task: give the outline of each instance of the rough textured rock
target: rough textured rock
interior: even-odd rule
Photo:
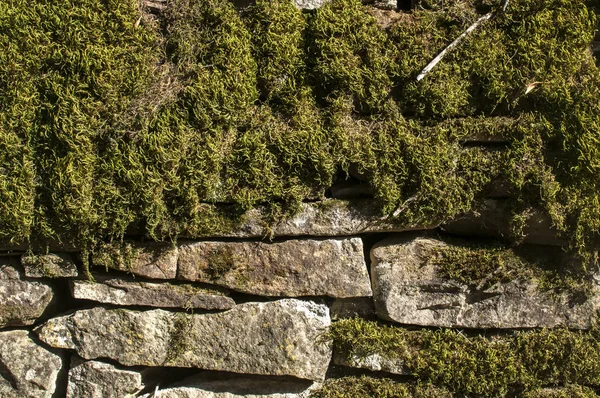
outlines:
[[[88,359],[103,357],[111,358],[126,366],[138,365],[188,367],[253,374],[276,375],[286,375],[315,380],[323,380],[331,355],[331,347],[320,337],[330,324],[329,312],[326,306],[298,300],[288,299],[265,303],[251,303],[239,305],[228,311],[216,314],[196,315],[155,310],[141,312],[121,309],[113,310],[95,308],[52,319],[36,329],[40,339],[51,346],[76,350],[81,357]]]
[[[132,398],[144,388],[141,373],[134,371],[120,369],[110,364],[96,361],[84,361],[74,355],[68,375],[67,398]]]
[[[22,330],[0,332],[0,397],[7,398],[50,398],[55,391],[57,376],[62,364],[60,357],[39,346],[30,339],[27,331]]]
[[[18,257],[12,256],[0,256],[0,280],[16,279],[20,279],[20,275],[18,261]]]
[[[71,255],[66,253],[61,253],[59,254],[31,255],[24,254],[21,258],[21,262],[26,276],[34,278],[49,278],[72,277],[78,276],[78,271]]]
[[[531,281],[516,280],[504,283],[497,283],[485,290],[479,290],[454,281],[440,278],[437,265],[426,261],[435,251],[448,247],[446,243],[436,239],[410,236],[389,239],[376,245],[371,252],[373,285],[376,310],[381,318],[401,323],[428,326],[476,328],[518,328],[566,326],[570,328],[587,328],[591,326],[600,306],[600,300],[597,295],[581,303],[572,303],[566,294],[552,294],[542,291]]]
[[[218,233],[209,236],[218,237],[262,238],[271,234],[275,236],[347,236],[373,232],[398,232],[434,228],[439,224],[433,221],[428,225],[404,225],[382,216],[376,205],[372,199],[353,200],[353,202],[332,199],[319,202],[303,203],[299,212],[294,216],[283,220],[271,226],[264,225],[264,211],[259,208],[252,209],[245,214],[239,226],[227,233]]]
[[[371,354],[363,357],[355,356],[349,358],[341,353],[335,352],[334,357],[334,364],[350,367],[366,369],[373,371],[380,371],[402,375],[410,375],[411,373],[402,360],[398,359],[389,359],[377,354]]]
[[[81,280],[71,281],[71,288],[73,297],[79,299],[85,299],[104,303],[120,305],[133,305],[157,307],[218,310],[226,310],[235,306],[235,301],[215,290],[208,290],[189,285],[177,285],[166,283],[156,283],[129,281],[118,279],[105,279],[97,278],[98,283]]]
[[[5,326],[13,326],[30,325],[34,323],[37,318],[41,316],[53,297],[52,289],[47,285],[42,283],[11,279],[0,279],[0,327]]]
[[[307,9],[307,10],[319,8],[320,7],[328,1],[329,0],[294,0],[294,3],[298,8],[303,9]]]
[[[358,298],[339,298],[334,300],[330,308],[331,318],[334,320],[345,318],[352,318],[357,317],[369,319],[370,318],[376,318],[376,315],[372,298],[366,297],[360,297]]]
[[[100,266],[127,272],[140,276],[155,279],[175,279],[177,271],[177,258],[178,252],[176,247],[170,244],[156,243],[134,243],[128,242],[123,244],[119,243],[106,245],[92,255],[92,264],[96,266]]]
[[[268,398],[308,398],[312,390],[316,387],[317,383],[295,379],[273,379],[272,377],[256,376],[231,375],[216,377],[212,374],[201,374],[184,380],[175,386],[157,391],[155,398]],[[141,396],[141,398],[154,398],[154,393]]]
[[[223,286],[245,293],[269,296],[313,296],[324,295],[335,297],[371,296],[372,294],[367,268],[364,261],[362,241],[358,238],[351,239],[307,240],[293,240],[275,243],[251,242],[197,242],[180,246],[178,275],[179,279],[204,282]]]

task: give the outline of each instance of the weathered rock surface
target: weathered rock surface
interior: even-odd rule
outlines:
[[[67,398],[132,398],[144,388],[141,373],[135,371],[119,369],[113,365],[96,361],[84,361],[74,355],[68,375]]]
[[[178,252],[177,247],[166,243],[133,243],[129,242],[125,243],[107,244],[92,255],[92,265],[114,269],[149,278],[156,279],[175,279],[177,271],[177,258]]]
[[[271,235],[276,236],[347,236],[373,232],[397,232],[435,228],[439,223],[432,221],[431,225],[405,225],[381,215],[376,205],[372,199],[365,199],[349,201],[331,199],[319,202],[303,203],[299,212],[294,216],[283,220],[271,226],[264,225],[264,210],[259,208],[252,209],[245,214],[239,226],[229,232],[223,233],[217,233],[209,236],[216,237],[261,238]]]
[[[71,281],[71,289],[74,298],[90,300],[104,303],[120,305],[133,305],[157,307],[218,310],[226,310],[235,306],[235,301],[217,291],[204,289],[189,285],[177,285],[166,283],[156,283],[129,281],[118,279],[107,279],[97,278],[98,283],[82,280]]]
[[[372,354],[364,356],[353,356],[349,358],[345,355],[341,353],[335,352],[334,355],[334,364],[350,367],[366,369],[373,371],[380,371],[402,375],[409,375],[412,374],[401,359],[389,359],[377,354]]]
[[[358,238],[344,239],[314,240],[293,240],[275,243],[251,242],[199,242],[181,245],[179,249],[179,260],[178,279],[204,282],[222,286],[245,293],[269,296],[313,296],[324,295],[335,297],[372,296],[368,271],[364,261],[362,241]]]
[[[39,346],[30,339],[27,331],[22,330],[0,332],[0,397],[7,398],[34,398],[51,397],[55,390],[57,377],[62,364],[60,357]]]
[[[303,9],[307,9],[307,10],[319,8],[320,7],[328,1],[329,0],[294,0],[294,3],[298,8]]]
[[[78,276],[78,271],[71,255],[66,253],[55,254],[38,255],[28,255],[26,254],[21,257],[21,262],[26,276],[34,278],[49,278],[72,277]]]
[[[14,279],[0,279],[0,327],[5,326],[12,326],[31,325],[40,317],[54,296],[52,290],[48,285],[42,283],[26,281]]]
[[[315,380],[323,380],[331,355],[331,347],[320,338],[331,322],[327,306],[291,299],[266,303],[250,303],[239,305],[228,311],[216,314],[195,315],[156,310],[138,312],[124,309],[110,310],[99,307],[52,319],[36,329],[40,339],[53,347],[72,349],[85,359],[104,357],[111,358],[126,366],[136,365],[190,367],[239,373],[273,375],[286,375]]]
[[[336,320],[344,318],[353,318],[357,317],[364,318],[376,318],[375,310],[372,298],[368,297],[359,297],[357,298],[339,298],[334,300],[331,306],[330,311],[332,320]]]
[[[373,289],[376,309],[379,316],[384,319],[401,323],[428,326],[476,328],[521,328],[566,326],[570,328],[590,328],[600,306],[600,300],[597,295],[582,303],[572,303],[566,294],[552,294],[539,290],[533,281],[516,280],[504,283],[498,283],[485,290],[478,290],[452,280],[445,280],[439,276],[439,265],[426,261],[436,251],[448,246],[445,242],[435,239],[412,236],[388,239],[376,245],[371,252]]]
[[[296,380],[282,380],[261,376],[254,376],[232,375],[217,377],[213,375],[201,374],[184,380],[175,386],[160,390],[156,393],[156,398],[269,398],[308,398],[312,390],[316,387],[317,383],[295,379]],[[141,398],[154,398],[154,393],[141,396]]]

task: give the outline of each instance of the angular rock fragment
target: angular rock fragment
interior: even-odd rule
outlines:
[[[27,331],[22,330],[0,332],[0,397],[7,398],[51,398],[55,390],[57,377],[62,365],[61,358],[36,344],[30,339]]]
[[[31,325],[40,317],[53,298],[53,293],[51,288],[47,285],[42,283],[11,279],[0,279],[0,327],[5,326],[12,326]]]
[[[323,380],[331,355],[331,348],[321,337],[331,322],[327,307],[310,302],[288,299],[265,303],[250,303],[239,305],[224,313],[198,315],[168,312],[163,310],[135,311],[120,309],[110,310],[99,307],[52,319],[36,329],[40,339],[53,347],[73,349],[86,360],[104,357],[113,359],[126,366],[166,366],[198,368],[252,374],[275,375],[285,375],[314,380]]]
[[[105,303],[119,305],[132,305],[158,307],[217,310],[226,310],[235,306],[235,302],[230,298],[215,290],[208,290],[189,285],[177,285],[166,283],[156,283],[129,281],[118,279],[107,279],[97,278],[97,282],[93,282],[82,280],[71,281],[71,289],[74,298],[90,300]]]
[[[358,238],[333,240],[292,240],[275,243],[251,242],[200,242],[185,244],[179,247],[179,260],[178,279],[204,282],[222,286],[245,293],[268,296],[313,296],[324,295],[335,297],[371,296],[372,294],[367,268],[364,261],[362,241]]]
[[[600,307],[600,298],[595,287],[593,296],[582,301],[573,300],[567,292],[560,293],[541,290],[533,280],[516,279],[507,281],[501,280],[488,287],[479,287],[443,277],[440,273],[440,265],[429,259],[447,250],[452,250],[452,246],[438,239],[410,236],[389,239],[376,245],[371,252],[374,297],[377,314],[384,319],[405,324],[442,327],[483,328],[530,328],[563,326],[583,329],[591,327]]]
[[[113,365],[96,361],[84,361],[74,355],[68,375],[67,398],[132,398],[144,388],[141,373],[135,371],[119,369]]]
[[[155,396],[157,398],[237,398],[308,398],[311,392],[319,384],[308,381],[298,380],[282,380],[277,378],[258,376],[232,375],[217,377],[211,374],[201,374],[186,379],[180,382],[175,386],[158,390]],[[141,398],[154,398],[154,393],[141,396]]]
[[[177,247],[167,243],[138,243],[127,242],[121,243],[106,244],[98,250],[92,256],[92,265],[99,266],[126,272],[140,276],[155,279],[175,279],[177,270]]]
[[[50,278],[73,277],[78,276],[78,271],[71,255],[65,253],[55,254],[38,255],[28,255],[26,254],[21,257],[21,263],[24,269],[25,275],[32,278]]]

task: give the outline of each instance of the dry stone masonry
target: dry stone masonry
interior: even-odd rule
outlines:
[[[249,22],[232,16],[252,14],[251,0],[225,0],[146,0],[134,5],[137,21],[118,15],[116,26],[145,43],[144,26],[170,31],[152,49],[168,53],[180,46],[181,60],[148,57],[152,72],[135,71],[123,60],[127,74],[156,74],[152,89],[125,101],[114,93],[114,78],[83,108],[97,108],[114,95],[119,104],[105,107],[135,109],[125,123],[138,123],[143,132],[131,131],[119,120],[91,130],[107,139],[89,149],[72,152],[70,137],[87,128],[86,122],[63,121],[59,112],[80,114],[79,104],[62,98],[50,120],[66,132],[36,126],[11,141],[31,141],[68,170],[82,168],[89,182],[44,169],[44,159],[32,161],[31,185],[17,186],[20,191],[43,191],[24,200],[22,206],[37,206],[42,195],[73,196],[73,202],[105,201],[98,192],[82,194],[99,174],[102,187],[113,189],[109,201],[136,202],[126,213],[119,207],[89,214],[53,198],[56,209],[31,209],[27,226],[0,226],[29,238],[0,240],[0,398],[460,398],[464,397],[585,398],[600,397],[600,274],[596,264],[576,256],[557,220],[594,225],[598,200],[589,204],[591,216],[573,204],[577,193],[597,190],[592,184],[570,191],[544,158],[543,124],[556,123],[526,107],[554,102],[546,87],[566,97],[584,96],[549,72],[548,79],[506,76],[499,66],[545,70],[545,66],[527,58],[525,32],[532,27],[509,14],[499,14],[499,2],[365,0],[369,13],[349,14],[329,0],[293,0]],[[477,15],[479,5],[495,14],[490,20],[521,38],[512,60],[494,53],[465,67],[459,64],[466,51],[453,53],[435,69],[446,78],[415,84],[416,72],[389,54],[416,52],[436,54]],[[336,174],[325,184],[302,168],[323,153],[278,158],[260,147],[295,138],[282,128],[304,136],[293,147],[339,145],[340,159],[315,166],[320,174]],[[267,188],[268,197],[252,191],[267,169],[258,163],[286,163],[287,171],[296,168],[289,187]],[[214,162],[209,151],[240,152],[236,162],[249,162],[252,176],[239,181],[221,169],[243,167]],[[17,113],[46,115],[38,103],[51,102],[52,91],[26,85],[15,88],[34,100]],[[399,42],[373,37],[396,22],[432,39]],[[214,44],[218,57],[205,54],[208,43],[187,43],[190,34],[227,42],[245,36],[231,48]],[[59,67],[74,75],[87,67],[80,47]],[[528,192],[514,193],[516,185],[533,185],[542,199],[518,214]],[[331,81],[305,82],[302,73],[316,73],[329,57]],[[45,148],[45,140],[27,135],[35,128],[59,135],[60,148]],[[62,217],[77,227],[66,236],[82,235],[82,239],[64,239],[52,223]],[[6,148],[0,141],[0,200],[5,200]],[[436,141],[455,135],[448,163],[431,161],[444,156]],[[363,20],[351,42],[337,41],[358,14]],[[128,196],[123,192],[146,172],[153,183]],[[484,71],[499,67],[499,80],[518,80],[499,89]],[[295,182],[315,179],[315,192],[296,194]],[[496,169],[493,162],[508,153],[532,165],[504,163]],[[6,38],[4,19],[18,23],[19,15],[0,13],[0,44]],[[457,210],[439,209],[448,192],[459,197]],[[565,167],[596,173],[599,165],[592,158],[585,167],[565,161]],[[499,98],[491,111],[476,106],[480,95]],[[214,23],[216,32],[181,22],[196,18]],[[112,42],[101,50],[125,58],[126,50]],[[0,137],[16,116],[0,112]],[[295,54],[288,42],[305,44],[311,58]],[[403,111],[389,104],[396,91],[413,99],[403,98]],[[593,65],[570,60],[562,69],[587,70]],[[207,153],[191,148],[213,132]],[[102,174],[112,161],[128,163],[115,173]],[[334,142],[318,138],[338,130],[345,140]],[[483,83],[479,87],[463,81],[467,70]],[[565,52],[565,58],[586,58],[564,50],[562,41],[549,44]],[[291,61],[267,63],[292,49]],[[264,44],[253,36],[262,29],[271,36]],[[168,109],[151,121],[137,115]],[[429,168],[449,174],[447,179],[422,172]],[[245,113],[257,117],[247,122],[229,121]],[[202,1],[220,6],[184,10]],[[307,97],[287,98],[288,91],[310,92]],[[597,120],[590,116],[586,130],[597,130]],[[571,136],[558,145],[577,149]],[[527,9],[533,1],[523,0],[511,6]],[[269,139],[253,141],[253,128]],[[438,24],[434,33],[420,32],[424,26]],[[168,214],[174,202],[184,216]],[[582,11],[556,0],[573,15]],[[297,206],[294,212],[279,214],[289,203]],[[439,20],[450,6],[454,19]],[[361,154],[364,137],[375,140]],[[52,232],[36,239],[35,228]],[[560,126],[567,131],[585,118]],[[296,13],[279,18],[286,6]],[[508,126],[519,131],[495,135]],[[256,51],[275,55],[254,59]],[[494,174],[488,182],[480,167]],[[565,113],[585,112],[572,105]],[[238,129],[239,136],[230,137],[227,129]],[[567,204],[548,199],[562,195]],[[397,11],[412,6],[414,15]],[[293,123],[284,118],[294,108]],[[93,164],[90,171],[76,162]],[[228,84],[210,86],[220,78]],[[406,133],[418,125],[418,134]],[[152,140],[170,141],[154,146]],[[269,176],[266,185],[280,177]]]
[[[469,270],[470,258],[489,246],[494,248],[490,253],[516,254],[507,246],[448,233],[433,225],[420,231],[382,224],[375,217],[370,228],[349,227],[362,217],[338,209],[360,209],[360,204],[333,200],[310,205],[311,217],[284,221],[275,240],[232,237],[242,233],[232,232],[229,238],[218,237],[161,244],[130,240],[102,245],[90,257],[93,279],[83,277],[82,258],[76,253],[23,254],[8,252],[0,260],[1,321],[5,331],[0,332],[0,389],[3,397],[47,397],[64,394],[68,397],[253,397],[306,398],[320,394],[329,384],[329,369],[338,373],[351,368],[398,375],[415,375],[415,369],[405,357],[394,357],[380,351],[347,353],[327,337],[332,324],[348,319],[387,320],[401,331],[406,325],[479,330],[561,328],[588,330],[593,328],[600,304],[597,281],[590,275],[585,297],[574,297],[572,291],[544,289],[537,277],[494,278],[500,272],[518,272],[508,266],[513,257],[491,257],[499,268],[470,282],[459,272],[454,280],[444,267],[457,265],[459,270]],[[523,245],[520,250],[525,253],[561,251],[553,246]],[[70,306],[57,309],[49,305],[54,295],[70,295]],[[454,257],[467,249],[470,257]]]

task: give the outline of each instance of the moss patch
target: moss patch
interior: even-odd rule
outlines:
[[[332,0],[315,12],[302,14],[288,0],[262,1],[240,12],[227,0],[174,0],[157,20],[145,16],[134,0],[70,0],[66,2],[5,2],[0,5],[0,42],[6,50],[0,57],[0,199],[1,241],[68,239],[89,250],[98,240],[120,238],[134,225],[152,239],[165,240],[184,234],[192,237],[232,228],[242,212],[260,204],[269,207],[267,222],[295,212],[304,198],[320,198],[338,172],[356,169],[370,180],[380,211],[408,225],[445,221],[475,207],[491,181],[508,180],[510,194],[517,199],[514,228],[517,236],[531,208],[542,207],[576,252],[592,263],[600,242],[600,202],[598,180],[600,72],[587,48],[596,29],[596,4],[563,0],[512,0],[508,11],[486,22],[419,83],[414,78],[430,60],[479,16],[498,6],[494,1],[427,2],[423,9],[401,14],[385,29],[371,11],[357,0]],[[506,151],[490,151],[480,147],[463,148],[466,137],[483,133],[488,137],[503,137]],[[233,204],[221,213],[205,205],[216,201]]]
[[[362,357],[374,354],[397,360],[405,364],[418,380],[446,388],[454,393],[480,397],[491,397],[514,396],[544,386],[558,386],[567,384],[600,385],[600,368],[599,363],[600,336],[596,329],[589,331],[571,331],[563,329],[517,332],[513,335],[489,337],[477,336],[466,337],[461,331],[443,330],[431,330],[409,331],[403,328],[380,325],[375,322],[354,319],[338,321],[333,325],[329,334],[335,348],[345,355]]]
[[[534,281],[540,290],[558,294],[564,292],[574,297],[590,297],[593,293],[593,282],[587,274],[581,271],[577,260],[564,253],[558,248],[550,248],[531,246],[512,248],[489,244],[487,245],[453,245],[436,249],[433,255],[425,261],[439,266],[439,273],[442,278],[452,279],[464,284],[475,287],[480,290],[489,288],[497,283],[504,283],[514,280]]]
[[[399,383],[392,380],[384,378],[380,379],[364,376],[359,377],[345,377],[338,379],[330,379],[326,380],[323,386],[310,394],[311,398],[392,398],[452,398],[450,393],[441,389],[426,385],[414,385],[406,383]]]

